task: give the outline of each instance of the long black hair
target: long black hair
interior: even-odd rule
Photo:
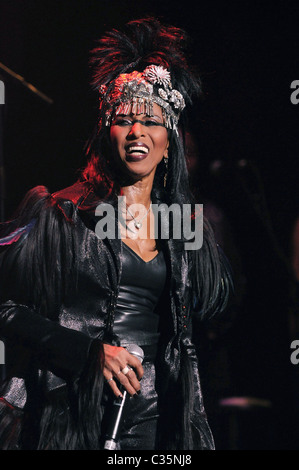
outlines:
[[[91,52],[90,64],[92,68],[92,88],[97,91],[103,85],[108,87],[121,73],[129,73],[135,70],[141,72],[150,64],[161,65],[170,71],[172,84],[184,97],[187,111],[195,98],[201,97],[202,93],[201,79],[187,62],[185,48],[188,39],[186,33],[182,29],[162,24],[157,18],[147,18],[128,22],[122,31],[116,30],[107,33],[98,41],[97,45]],[[203,248],[189,252],[192,275],[197,308],[203,316],[209,316],[224,309],[227,302],[231,284],[229,266],[223,254],[216,244],[213,232],[208,221],[204,218],[203,227],[204,236]],[[168,128],[169,147],[166,186],[164,186],[165,164],[163,160],[159,163],[155,174],[152,191],[152,201],[158,203],[175,204],[196,204],[190,187],[188,170],[185,155],[185,129],[187,116],[184,109],[179,122],[179,134]],[[82,180],[90,182],[94,186],[94,190],[103,194],[103,187],[107,198],[113,200],[121,192],[111,155],[111,149],[109,135],[109,127],[105,127],[105,103],[101,103],[96,127],[86,147],[88,163],[82,172]]]

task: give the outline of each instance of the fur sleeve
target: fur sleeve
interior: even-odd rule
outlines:
[[[26,195],[13,220],[1,225],[0,254],[0,336],[9,341],[21,345],[32,354],[34,360],[31,364],[45,370],[50,370],[55,374],[64,379],[66,384],[61,397],[55,394],[46,398],[40,411],[39,436],[33,447],[42,449],[59,448],[64,449],[97,448],[100,433],[101,417],[100,405],[103,387],[103,347],[101,341],[92,339],[79,331],[63,327],[58,322],[59,308],[68,290],[76,288],[76,233],[73,218],[76,208],[73,202],[53,198],[45,187],[36,187]],[[22,412],[3,400],[0,404],[1,431],[0,436],[0,448],[22,448],[23,425],[27,422],[26,415],[30,411],[27,404]]]

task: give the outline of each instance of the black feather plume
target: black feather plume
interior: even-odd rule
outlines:
[[[145,18],[127,23],[122,31],[115,29],[107,33],[98,41],[97,45],[91,52],[90,65],[92,68],[92,79],[91,83],[94,89],[98,90],[101,85],[107,85],[119,75],[123,73],[129,73],[135,70],[142,72],[149,64],[162,65],[169,70],[171,77],[173,87],[181,92],[187,104],[191,102],[191,96],[201,94],[201,86],[200,79],[194,75],[187,63],[184,51],[187,38],[186,33],[181,29],[171,26],[162,25],[156,18]]]

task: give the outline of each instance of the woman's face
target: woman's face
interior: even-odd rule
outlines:
[[[153,116],[150,117],[144,114],[137,114],[117,115],[112,121],[110,132],[110,136],[113,153],[122,163],[129,172],[139,177],[144,177],[150,174],[154,174],[158,165],[164,157],[168,157],[168,147],[169,143],[167,130],[164,126],[164,120],[161,107],[155,103],[153,105]]]

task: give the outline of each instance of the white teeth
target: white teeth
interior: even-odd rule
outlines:
[[[143,153],[148,153],[148,148],[140,146],[131,146],[133,147],[129,147],[127,151],[129,153],[137,152],[140,153],[140,152]]]

